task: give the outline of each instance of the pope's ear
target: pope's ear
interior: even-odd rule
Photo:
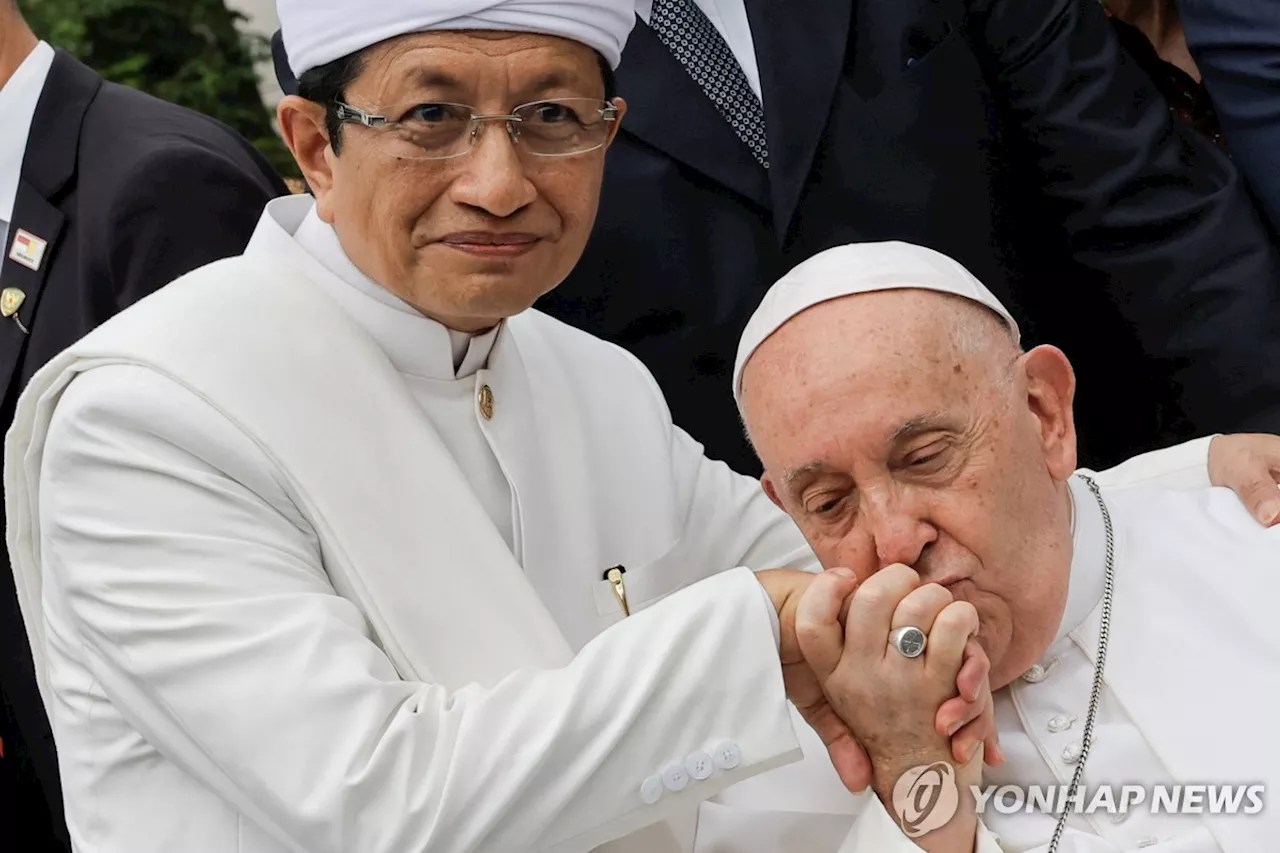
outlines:
[[[326,122],[326,110],[322,105],[297,96],[287,96],[280,101],[277,112],[281,134],[299,166],[308,185],[319,200],[330,190],[333,184],[332,165],[330,159],[332,152]]]
[[[1054,479],[1065,481],[1077,467],[1076,438],[1073,409],[1075,382],[1074,370],[1063,352],[1055,346],[1041,345],[1024,354],[1019,360],[1026,379],[1027,406],[1037,422],[1046,464]]]
[[[778,495],[773,482],[767,471],[761,477],[762,489],[772,502],[781,510],[786,511]]]

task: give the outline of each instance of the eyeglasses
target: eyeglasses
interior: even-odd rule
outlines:
[[[448,103],[424,103],[384,110],[389,115],[377,115],[341,102],[336,103],[338,120],[347,123],[356,123],[382,131],[381,142],[398,157],[422,160],[446,159],[465,155],[471,150],[488,122],[503,121],[512,140],[533,155],[544,157],[561,157],[590,152],[603,147],[608,138],[610,125],[618,119],[618,109],[612,103],[591,99],[569,98],[534,102],[517,107],[506,115],[482,115],[467,105]]]

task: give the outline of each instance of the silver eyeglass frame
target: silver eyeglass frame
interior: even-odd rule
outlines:
[[[484,122],[505,121],[511,141],[534,157],[566,157],[589,153],[603,148],[604,142],[587,149],[560,154],[543,154],[520,144],[516,124],[525,120],[514,112],[543,103],[554,104],[557,99],[548,99],[517,105],[510,114],[477,114],[470,105],[447,102],[431,102],[443,106],[460,107],[470,112],[471,124],[468,147],[461,152],[440,157],[427,157],[419,158],[427,161],[451,159],[467,155],[473,150]],[[360,124],[366,127],[377,129],[399,124],[402,120],[392,119],[386,116],[374,114],[340,101],[334,101],[339,122]],[[593,101],[607,105],[599,111],[604,122],[617,122],[619,110],[611,101],[598,101],[592,98],[565,98],[561,100]]]

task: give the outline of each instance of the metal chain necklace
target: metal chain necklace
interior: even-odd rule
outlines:
[[[1091,694],[1081,746],[1081,753],[1072,778],[1065,807],[1057,822],[1047,853],[1056,853],[1068,819],[1069,807],[1080,786],[1092,743],[1094,726],[1103,687],[1103,679],[1109,635],[1114,587],[1114,533],[1108,508],[1095,481],[1090,476],[1079,474],[1093,494],[1101,511],[1105,530],[1105,582],[1097,653]]]

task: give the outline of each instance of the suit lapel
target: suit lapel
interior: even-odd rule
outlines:
[[[5,295],[0,301],[0,309],[4,309],[3,326],[0,332],[0,373],[7,383],[15,372],[26,338],[26,330],[30,329],[42,290],[65,229],[65,216],[23,178],[20,183],[0,269],[0,285]],[[9,316],[9,302],[16,293],[19,300],[16,313]],[[23,251],[21,244],[30,239],[39,247]],[[38,257],[38,264],[19,261],[24,256],[28,258]]]
[[[684,67],[642,20],[637,20],[617,75],[619,94],[627,101],[629,109],[622,123],[622,132],[636,138],[762,206],[770,205],[769,179],[767,174]]]
[[[759,68],[771,165],[769,174],[774,221],[779,239],[784,241],[797,207],[829,115],[844,63],[854,0],[745,0]]]
[[[0,300],[0,308],[20,300],[16,314],[0,320],[0,380],[7,389],[18,372],[27,339],[27,331],[32,328],[44,286],[67,229],[67,220],[55,204],[75,175],[77,151],[85,112],[102,85],[102,78],[61,50],[57,51],[32,122],[13,217],[0,261],[0,286],[8,295]],[[15,245],[21,231],[42,244],[38,264],[15,261]]]

